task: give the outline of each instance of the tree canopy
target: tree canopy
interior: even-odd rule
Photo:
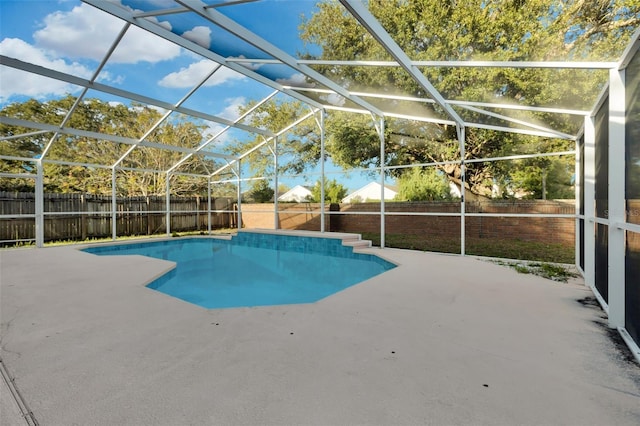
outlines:
[[[640,22],[640,0],[473,0],[463,1],[417,0],[373,0],[368,3],[371,12],[412,60],[492,60],[509,61],[538,60],[553,61],[616,60]],[[500,68],[421,67],[421,71],[445,98],[509,103],[534,106],[543,105],[571,108],[589,109],[608,76],[607,71]],[[329,60],[391,60],[389,54],[336,1],[318,4],[318,11],[302,23],[301,31],[304,41],[320,47],[320,54],[309,58]],[[460,159],[456,129],[452,126],[387,119],[385,165],[454,161]],[[370,117],[331,113],[329,123],[329,151],[333,161],[345,167],[379,166],[378,138]],[[571,150],[575,147],[572,141],[535,137],[475,128],[467,128],[465,159]],[[318,70],[342,86],[369,92],[425,96],[424,90],[402,68],[322,65]],[[487,163],[467,163],[465,184],[471,192],[480,195],[490,195],[495,185],[515,186],[524,181],[531,183],[536,172],[525,178],[530,161],[509,164]],[[568,115],[544,113],[511,113],[511,117],[545,125],[560,132],[575,133],[581,124],[581,119]],[[566,183],[571,177],[573,159],[557,158],[548,161],[555,172],[547,175]],[[438,166],[453,182],[462,185],[460,165],[451,163]],[[402,101],[387,101],[384,107],[399,111],[417,107]],[[466,121],[481,122],[486,119],[473,112],[457,109]],[[532,194],[541,192],[542,179],[538,179],[538,186],[524,185]],[[442,117],[442,111],[436,106],[430,113]],[[409,169],[396,169],[395,174],[400,175]]]
[[[395,199],[398,201],[426,201],[449,200],[453,199],[447,180],[444,174],[433,168],[412,168],[400,176],[397,183],[398,191]]]
[[[325,201],[328,201],[330,203],[340,203],[342,199],[346,196],[348,189],[334,179],[328,180],[325,176],[324,181],[324,189]],[[318,180],[315,184],[311,190],[311,201],[316,203],[320,202],[322,198],[321,193],[321,180]]]
[[[7,136],[29,134],[24,137],[6,140],[0,146],[0,155],[23,158],[36,159],[45,153],[48,160],[75,164],[63,164],[49,161],[44,164],[44,187],[47,192],[81,192],[95,194],[111,194],[112,173],[109,167],[121,159],[117,173],[116,190],[119,195],[164,195],[166,191],[166,171],[186,156],[184,152],[144,146],[129,150],[134,145],[94,139],[88,137],[64,134],[43,133],[32,135],[30,129],[0,123],[0,135]],[[149,129],[156,128],[144,140],[172,147],[196,148],[202,141],[203,125],[179,118],[172,120],[161,121],[162,113],[146,106],[136,105],[113,104],[94,99],[86,99],[77,106],[66,125],[74,129],[104,133],[139,140]],[[61,99],[42,102],[32,99],[22,103],[13,103],[3,109],[1,114],[31,121],[59,125],[76,100],[72,95]],[[192,193],[206,192],[207,184],[206,179],[183,175],[172,176],[171,190],[174,194],[187,192]],[[215,166],[215,162],[193,155],[183,163],[180,172],[201,174]],[[31,173],[34,167],[32,163],[16,160],[0,162],[0,171],[8,173]],[[4,190],[33,190],[33,180],[0,178],[0,187]],[[105,167],[87,167],[82,164],[97,164]]]
[[[471,108],[453,107],[465,121],[479,125],[466,128],[465,173],[463,180],[460,149],[455,126],[386,116],[384,165],[380,153],[380,138],[370,115],[331,111],[326,118],[326,156],[345,169],[390,166],[386,173],[407,184],[421,178],[433,184],[442,177],[478,196],[496,196],[563,197],[571,193],[574,156],[533,157],[540,153],[573,151],[574,141],[491,130],[491,125],[523,127],[503,120],[499,114],[574,135],[582,123],[582,117],[539,111],[534,113],[486,107],[492,118]],[[640,0],[369,0],[368,7],[388,33],[412,60],[588,61],[617,59],[640,22]],[[111,193],[111,166],[117,164],[117,194],[165,194],[167,170],[181,160],[180,173],[172,176],[171,190],[175,193],[206,191],[206,181],[190,174],[207,174],[222,165],[208,158],[196,155],[188,157],[176,147],[195,148],[202,143],[205,124],[175,115],[164,121],[161,111],[138,104],[126,105],[87,98],[77,105],[65,126],[150,142],[147,146],[105,141],[83,136],[40,132],[4,124],[0,125],[0,136],[27,135],[5,140],[0,145],[0,155],[16,158],[0,163],[0,173],[32,173],[34,163],[17,158],[38,158],[46,153],[45,191]],[[607,70],[539,69],[493,67],[423,66],[418,68],[446,99],[583,109],[591,108],[608,75]],[[301,57],[325,60],[391,60],[389,53],[336,1],[318,3],[315,14],[303,18],[300,27],[301,40],[314,46]],[[429,98],[426,92],[402,67],[380,66],[313,65],[314,69],[344,88],[388,97],[369,101],[389,113],[448,118],[441,106],[394,96]],[[242,163],[250,165],[252,177],[303,173],[321,161],[319,125],[313,116],[273,140],[265,141],[264,136],[234,141],[225,147],[227,154],[239,155],[256,148]],[[269,100],[251,113],[244,123],[277,133],[310,111],[301,101]],[[9,105],[2,109],[2,115],[59,126],[77,98],[69,97],[44,102],[33,100]],[[21,190],[34,188],[30,179],[0,178],[0,189]],[[406,165],[435,165],[437,174],[415,173]],[[523,155],[529,156],[513,161],[482,161],[487,158]],[[241,114],[255,107],[255,101],[241,108]],[[276,171],[273,157],[275,152],[280,156]],[[83,164],[99,164],[105,167],[87,168]],[[156,144],[177,149],[162,149]]]

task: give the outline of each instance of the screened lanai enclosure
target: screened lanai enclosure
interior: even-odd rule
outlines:
[[[0,153],[0,238],[5,246],[31,244],[42,248],[49,241],[195,232],[204,234],[243,227],[361,233],[381,248],[394,247],[471,255],[574,263],[633,353],[640,354],[640,35],[640,6],[634,1],[550,2],[479,1],[459,2],[412,1],[140,0],[85,0],[58,4],[59,10],[25,12],[24,2],[2,2]],[[305,192],[298,198],[282,197],[297,188]]]

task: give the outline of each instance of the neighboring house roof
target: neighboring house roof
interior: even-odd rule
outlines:
[[[297,185],[288,191],[278,197],[278,201],[287,202],[306,202],[312,194],[309,189],[301,185]]]
[[[342,203],[361,202],[369,200],[380,200],[381,190],[381,185],[376,182],[372,182],[353,192],[342,199]],[[397,195],[396,191],[385,185],[384,190],[384,200],[392,200]]]

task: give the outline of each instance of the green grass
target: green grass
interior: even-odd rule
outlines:
[[[569,278],[575,277],[579,276],[572,266],[547,263],[522,263],[502,261],[492,261],[495,263],[505,266],[511,267],[520,273],[537,275],[554,281],[563,282],[568,282]]]
[[[560,244],[552,244],[511,239],[465,239],[465,253],[471,255],[509,259],[572,264],[574,263],[575,256],[573,247]],[[385,239],[385,246],[389,247],[425,251],[430,251],[446,253],[461,253],[460,241],[456,239],[437,237],[431,237],[408,234],[386,234]],[[373,245],[380,246],[380,233],[362,233],[363,239],[371,240]]]

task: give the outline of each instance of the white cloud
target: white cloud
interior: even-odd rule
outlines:
[[[230,120],[234,120],[239,117],[239,107],[243,106],[246,102],[246,98],[242,97],[237,97],[233,98],[229,98],[224,101],[229,105],[221,112],[217,115],[221,117]]]
[[[124,25],[123,21],[86,4],[82,4],[67,12],[55,12],[45,17],[43,28],[35,32],[33,36],[37,46],[54,52],[59,56],[75,58],[89,58],[97,61],[101,60]],[[110,59],[110,63],[136,63],[142,61],[155,62],[172,59],[180,55],[181,49],[177,46],[137,27],[131,26]]]
[[[124,83],[125,79],[126,79],[124,75],[120,75],[114,76],[111,72],[103,70],[100,74],[99,79],[97,80],[103,81],[107,81],[113,85],[120,85]]]
[[[78,91],[80,87],[63,82],[24,72],[8,67],[2,67],[2,83],[0,87],[0,98],[4,103],[13,95],[23,95],[41,99],[49,95],[63,95]],[[6,38],[0,42],[0,54],[30,63],[84,78],[90,78],[92,74],[91,70],[80,64],[62,59],[51,57],[47,52],[30,45],[22,40],[13,38]]]
[[[296,73],[285,79],[277,79],[276,81],[281,84],[285,86],[302,87],[311,87],[314,85],[307,82],[306,78],[307,77],[300,73]]]
[[[250,70],[255,71],[262,67],[263,64],[258,63],[246,62],[238,62],[238,64]],[[240,59],[246,59],[245,55],[241,55],[237,57],[230,57],[232,60],[233,58]]]
[[[203,135],[206,140],[216,135],[226,128],[227,126],[217,123],[213,122],[209,122],[207,128],[203,131]],[[210,143],[207,147],[210,148],[214,146],[220,142],[224,139],[224,133],[215,140]],[[214,149],[210,151],[215,152]]]
[[[203,26],[196,26],[191,30],[184,32],[183,35],[184,38],[193,42],[207,49],[209,49],[211,41],[211,29],[207,27]]]
[[[238,108],[246,103],[246,98],[242,97],[237,97],[233,98],[229,98],[225,99],[226,107],[221,112],[216,114],[216,116],[233,121],[239,117],[239,113]],[[224,132],[208,145],[208,151],[213,152],[217,152],[220,150],[220,146],[223,145],[232,139],[229,132]],[[208,128],[204,130],[203,135],[206,140],[216,135],[228,126],[213,122],[208,122]]]
[[[159,85],[163,87],[174,88],[188,88],[192,87],[200,81],[215,67],[214,63],[208,60],[203,60],[191,64],[186,68],[182,68],[178,71],[169,74],[159,81]],[[244,76],[232,70],[225,67],[221,67],[206,81],[205,86],[214,86],[235,80],[244,80]]]
[[[326,99],[328,103],[337,106],[342,106],[346,103],[346,99],[342,96],[338,94],[334,93],[332,93],[325,97],[326,96],[321,96],[321,99]]]

